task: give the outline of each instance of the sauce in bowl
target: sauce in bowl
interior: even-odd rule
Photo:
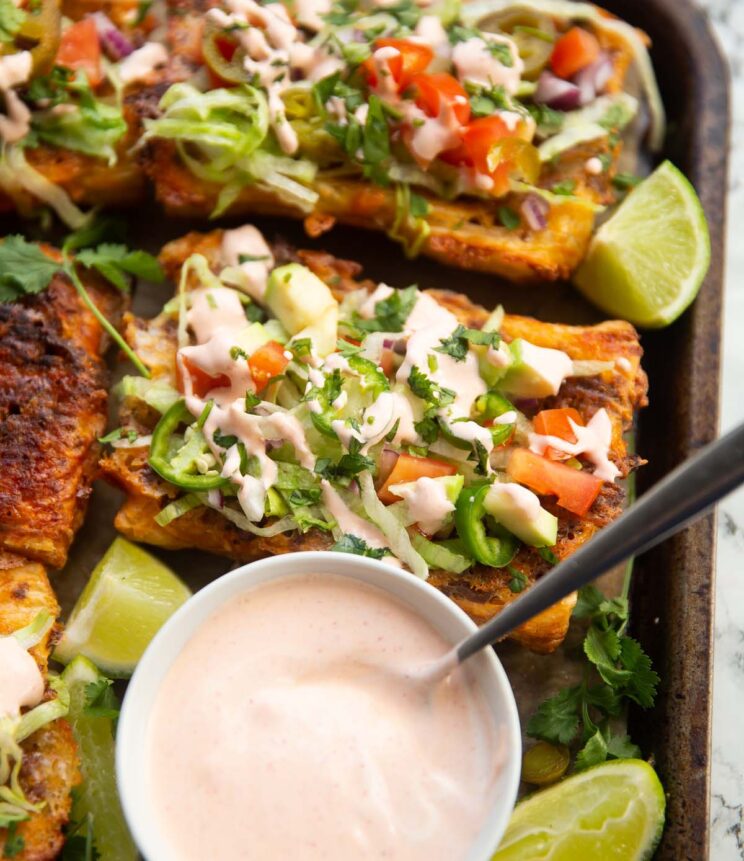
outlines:
[[[435,687],[416,686],[404,673],[444,655],[451,646],[428,621],[386,590],[339,575],[308,573],[266,582],[235,595],[200,625],[171,664],[157,692],[148,724],[146,743],[151,801],[161,831],[178,859],[336,860],[386,858],[398,861],[454,861],[465,858],[498,798],[498,778],[507,747],[478,687],[461,668]]]

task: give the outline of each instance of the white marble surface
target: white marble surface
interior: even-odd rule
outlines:
[[[744,742],[742,735],[744,694],[744,492],[739,492],[720,505],[716,600],[712,792],[711,807],[712,829],[710,853],[711,861],[744,861]],[[708,11],[731,64],[734,85],[732,102],[734,113],[728,222],[729,226],[725,307],[723,390],[722,395],[722,431],[744,420],[744,243],[741,236],[744,219],[744,0],[698,0]]]

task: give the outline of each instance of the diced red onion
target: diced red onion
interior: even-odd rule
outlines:
[[[593,63],[583,69],[574,77],[573,81],[580,89],[580,104],[583,106],[592,102],[597,96],[603,92],[613,73],[613,66],[611,58],[603,52]]]
[[[528,194],[523,200],[520,206],[521,212],[530,228],[535,231],[543,230],[547,225],[547,218],[550,208],[548,201],[536,194]]]
[[[95,12],[92,16],[95,23],[101,46],[110,60],[115,61],[120,60],[129,55],[134,51],[134,47],[130,40],[119,30],[103,12]]]
[[[384,339],[383,342],[383,348],[388,349],[393,349],[394,343],[393,339]]]
[[[572,110],[579,107],[581,93],[579,87],[574,83],[561,79],[546,70],[539,77],[537,88],[534,95],[534,101],[558,110]]]
[[[209,505],[214,508],[222,509],[224,505],[224,497],[222,491],[218,489],[210,489],[207,495]]]
[[[378,481],[382,486],[392,472],[397,462],[399,455],[399,453],[391,449],[384,448],[381,454],[380,460]]]
[[[536,399],[517,399],[513,403],[519,411],[529,417],[534,415],[537,411],[541,402]]]
[[[406,339],[399,339],[393,343],[393,350],[397,355],[404,356],[407,350],[407,343]]]

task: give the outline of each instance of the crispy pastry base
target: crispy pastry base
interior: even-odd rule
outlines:
[[[270,539],[255,537],[239,530],[213,510],[197,508],[161,528],[153,518],[179,492],[158,477],[147,464],[147,448],[114,449],[101,463],[104,476],[124,490],[127,496],[114,525],[129,538],[167,548],[197,548],[244,562],[278,553],[329,548],[333,540],[325,533],[313,529],[305,534],[282,534]],[[545,399],[543,407],[573,406],[587,420],[604,406],[613,424],[611,455],[624,477],[640,462],[626,448],[622,434],[630,427],[635,410],[646,403],[647,379],[639,364],[642,352],[635,329],[628,323],[613,320],[590,328],[542,323],[530,318],[507,316],[501,330],[507,339],[523,337],[540,346],[560,348],[576,360],[628,360],[598,376],[567,379],[557,397]],[[484,623],[515,597],[508,585],[510,576],[502,570],[478,566],[458,576],[434,570],[429,581],[451,597],[476,620]],[[126,337],[156,378],[174,382],[176,327],[173,318],[161,315],[149,321],[126,315]],[[606,483],[598,499],[586,518],[575,517],[545,498],[542,503],[559,517],[559,539],[554,551],[560,559],[570,554],[622,511],[624,492],[618,485]],[[332,285],[337,297],[360,286],[373,290],[373,282],[356,280],[361,267],[320,252],[297,251],[281,246],[274,248],[277,261],[299,260]],[[564,639],[575,598],[570,597],[525,625],[514,634],[514,639],[536,652],[552,652]],[[222,231],[206,234],[192,233],[165,246],[160,258],[169,276],[176,280],[181,263],[193,252],[201,252],[216,268]],[[464,296],[446,291],[429,291],[468,327],[481,327],[489,314]],[[158,417],[140,402],[124,401],[121,422],[148,434]],[[513,563],[532,583],[550,567],[533,548],[523,547]]]
[[[81,780],[78,764],[77,749],[69,722],[59,718],[33,734],[22,745],[24,756],[20,780],[27,798],[34,803],[44,802],[43,809],[18,825],[17,832],[24,840],[24,849],[14,858],[18,861],[51,861],[61,852],[64,841],[63,828],[68,823],[71,806],[71,791]],[[43,566],[0,550],[0,636],[6,636],[30,623],[44,609],[56,617],[60,610]],[[51,648],[58,634],[58,629],[52,629],[45,639],[31,650],[42,672],[46,676]],[[2,856],[7,832],[0,828],[0,856]],[[47,690],[46,698],[54,696],[51,690]]]
[[[102,357],[107,344],[102,329],[66,278],[59,274],[44,293],[18,302],[0,304],[0,550],[17,553],[53,568],[63,568],[74,533],[82,523],[99,455],[98,437],[106,430],[108,372]],[[120,321],[124,303],[120,294],[89,273],[84,278],[93,300],[112,322]]]

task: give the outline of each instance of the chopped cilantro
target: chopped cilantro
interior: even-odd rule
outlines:
[[[437,407],[443,407],[449,405],[455,400],[456,392],[441,386],[426,376],[418,367],[414,366],[411,370],[408,380],[408,384],[414,395]]]
[[[641,178],[631,174],[625,173],[618,173],[612,178],[612,183],[615,188],[619,190],[626,191],[635,187],[641,182]]]
[[[559,111],[550,108],[545,105],[529,104],[527,109],[535,121],[538,130],[541,135],[545,137],[556,134],[562,129],[565,118],[565,114]]]
[[[518,213],[510,207],[506,206],[500,206],[498,209],[498,215],[500,223],[509,230],[515,230],[521,226],[521,219]]]
[[[413,285],[403,289],[396,290],[388,297],[376,303],[374,317],[368,321],[356,315],[354,322],[356,327],[366,332],[382,331],[387,332],[399,332],[403,330],[404,325],[418,298],[418,288]]]
[[[118,427],[104,436],[97,439],[100,444],[108,444],[119,440],[126,436],[127,440],[131,443],[137,439],[138,435],[137,430]]]
[[[261,403],[261,398],[253,392],[247,391],[245,395],[245,408],[247,412],[249,412]]]
[[[0,302],[14,301],[23,297],[41,292],[48,286],[54,276],[61,271],[61,264],[48,256],[34,243],[29,243],[21,235],[9,235],[0,245]]]
[[[101,678],[86,685],[85,690],[85,697],[84,714],[89,717],[108,718],[114,720],[118,718],[120,710],[118,699],[112,687],[112,680],[105,678]]]
[[[220,448],[228,449],[237,444],[239,439],[234,435],[223,435],[218,428],[213,435],[213,440],[216,445],[222,447]]]
[[[552,565],[557,565],[560,561],[550,548],[546,547],[539,547],[541,548],[536,548],[538,553],[544,560]]]
[[[422,196],[413,192],[410,192],[410,214],[415,218],[424,218],[429,212],[429,202]]]
[[[507,565],[506,567],[510,577],[508,584],[509,589],[514,593],[520,593],[525,589],[528,584],[527,577],[523,572],[511,565]]]
[[[353,554],[368,557],[375,559],[381,559],[389,552],[384,548],[374,548],[369,546],[363,539],[351,534],[346,534],[330,549],[333,551]]]
[[[625,701],[632,700],[643,708],[649,708],[653,705],[659,678],[653,669],[650,660],[637,641],[625,634],[628,620],[628,601],[624,596],[607,600],[594,585],[580,589],[574,616],[588,620],[589,624],[583,644],[584,653],[600,682],[592,685],[587,677],[581,684],[564,689],[542,703],[527,724],[527,734],[553,743],[570,744],[578,739],[582,746],[576,757],[577,771],[611,758],[620,758],[638,755],[638,749],[626,735],[612,735],[609,718],[620,715]]]
[[[496,332],[488,332],[477,329],[469,329],[459,324],[450,337],[440,340],[440,347],[433,348],[437,351],[450,356],[457,361],[464,361],[467,355],[469,343],[484,346],[497,347],[500,342],[500,335]]]
[[[576,181],[572,179],[568,179],[557,183],[552,186],[551,191],[555,194],[569,196],[574,193],[576,186]]]

